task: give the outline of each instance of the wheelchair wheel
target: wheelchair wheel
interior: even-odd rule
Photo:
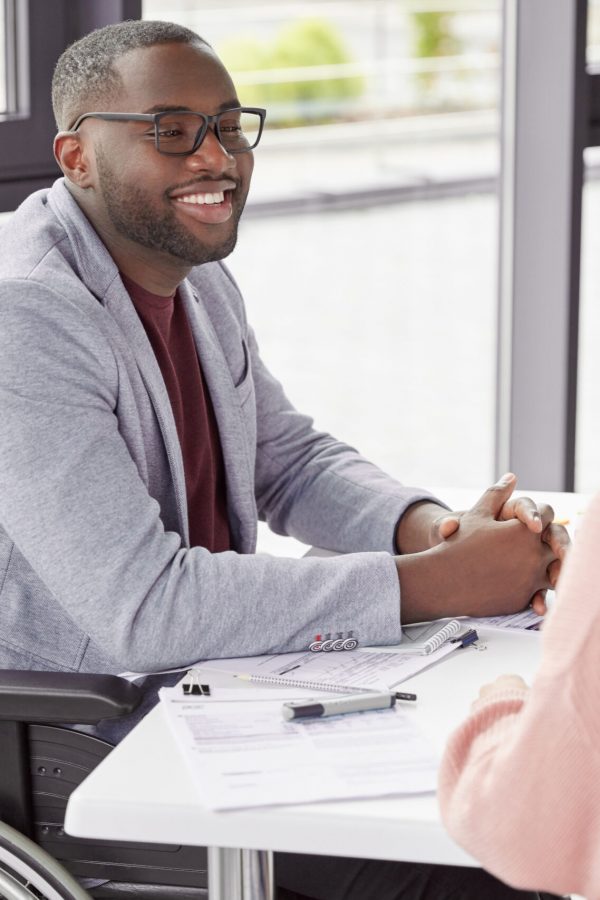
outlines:
[[[66,869],[45,851],[18,831],[5,824],[0,822],[0,900],[91,900],[90,895],[80,887],[78,883]]]

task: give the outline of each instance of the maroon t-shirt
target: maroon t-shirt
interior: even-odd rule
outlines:
[[[167,389],[181,446],[185,476],[191,546],[203,546],[213,553],[232,549],[227,512],[225,472],[218,430],[209,393],[205,385],[194,341],[183,303],[177,293],[171,297],[163,297],[150,293],[125,276],[121,275],[152,346]]]

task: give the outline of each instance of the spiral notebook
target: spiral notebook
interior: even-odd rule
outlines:
[[[327,691],[340,693],[389,690],[460,647],[460,641],[445,640],[435,649],[424,652],[403,652],[403,643],[392,648],[367,648],[337,653],[315,653],[311,652],[267,655],[256,657],[204,661],[195,667],[198,677],[202,676],[205,682],[210,683],[212,674],[218,672],[231,675],[240,682],[246,681],[272,687]],[[438,621],[436,631],[440,631]]]
[[[396,650],[403,653],[414,655],[429,655],[457,636],[464,628],[464,624],[457,620],[451,620],[437,621],[402,627],[402,641]]]

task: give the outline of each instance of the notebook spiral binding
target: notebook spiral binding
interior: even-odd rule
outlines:
[[[455,620],[449,622],[427,640],[424,644],[422,650],[423,653],[428,654],[432,653],[445,643],[448,639],[456,635],[461,629],[461,623]]]

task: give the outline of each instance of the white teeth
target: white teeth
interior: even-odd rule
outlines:
[[[211,193],[202,193],[186,195],[175,199],[181,202],[201,205],[205,204],[210,205],[223,202],[224,198],[224,192]]]

